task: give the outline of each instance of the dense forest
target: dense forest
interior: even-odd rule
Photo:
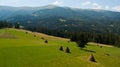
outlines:
[[[33,32],[37,32],[44,33],[50,35],[61,37],[68,38],[70,38],[70,40],[75,42],[79,44],[77,45],[80,47],[85,47],[85,45],[89,42],[94,42],[104,44],[112,45],[118,47],[120,47],[120,36],[116,34],[108,33],[103,33],[89,32],[72,32],[57,30],[51,30],[47,28],[37,26],[35,27],[31,27],[23,28],[29,30]],[[4,21],[0,21],[0,28],[10,28],[14,27],[15,28],[20,29],[21,27],[19,23],[13,23],[15,24]]]
[[[105,34],[99,33],[89,33],[91,32],[87,33],[85,32],[81,32],[79,33],[73,33],[71,39],[71,41],[74,41],[78,43],[83,43],[83,45],[84,45],[88,43],[88,42],[92,42],[104,44],[111,45],[118,47],[120,47],[120,36],[118,35],[117,35],[110,33],[103,33]],[[83,47],[84,47],[85,46],[83,46]]]

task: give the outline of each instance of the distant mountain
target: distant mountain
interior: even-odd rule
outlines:
[[[12,7],[4,6],[0,6],[0,20],[6,20],[10,22],[18,22],[24,26],[27,27],[43,27],[54,30],[59,30],[73,32],[81,32],[79,31],[86,32],[99,32],[97,33],[103,32],[107,33],[108,32],[120,34],[120,12],[116,12],[103,10],[99,10],[79,9],[66,7],[62,7],[51,5],[46,5],[48,6],[38,7]]]

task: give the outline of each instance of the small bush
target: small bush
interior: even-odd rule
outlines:
[[[67,42],[70,43],[70,41]]]
[[[43,39],[45,38],[41,37],[42,40],[45,40]]]
[[[103,46],[100,46],[101,49]]]
[[[71,53],[69,47],[67,47],[65,51],[67,53]]]
[[[60,46],[59,50],[62,51],[63,51],[63,46]]]
[[[28,34],[28,32],[24,32],[27,34]]]
[[[36,37],[36,35],[33,36]]]
[[[48,43],[47,39],[46,41],[45,39],[45,43]]]

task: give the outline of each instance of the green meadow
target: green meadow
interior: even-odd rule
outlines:
[[[69,39],[61,38],[47,35],[40,33],[27,31],[23,30],[11,29],[5,28],[7,29],[0,29],[0,67],[120,67],[120,48],[114,47],[110,47],[104,46],[101,48],[98,46],[93,44],[88,44],[84,50],[80,50],[80,49],[75,42],[72,42],[68,43]],[[96,62],[93,62],[89,61],[89,58],[90,54],[93,54],[95,58]],[[72,53],[65,53],[66,46],[67,47],[69,47],[71,52]],[[64,51],[60,51],[59,48],[61,46],[63,46],[64,50]],[[47,43],[43,42],[46,40],[49,42]],[[109,56],[107,55],[105,54],[109,54]],[[26,33],[27,32],[29,33]],[[34,36],[35,35],[37,36]],[[45,39],[42,39],[43,38]]]

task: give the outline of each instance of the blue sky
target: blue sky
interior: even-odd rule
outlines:
[[[15,7],[24,6],[30,6],[37,7],[35,6],[39,7],[37,6],[43,6],[52,4],[53,5],[64,6],[77,8],[90,9],[102,9],[106,10],[119,11],[120,13],[120,0],[0,0],[0,5],[3,6],[17,6]]]

